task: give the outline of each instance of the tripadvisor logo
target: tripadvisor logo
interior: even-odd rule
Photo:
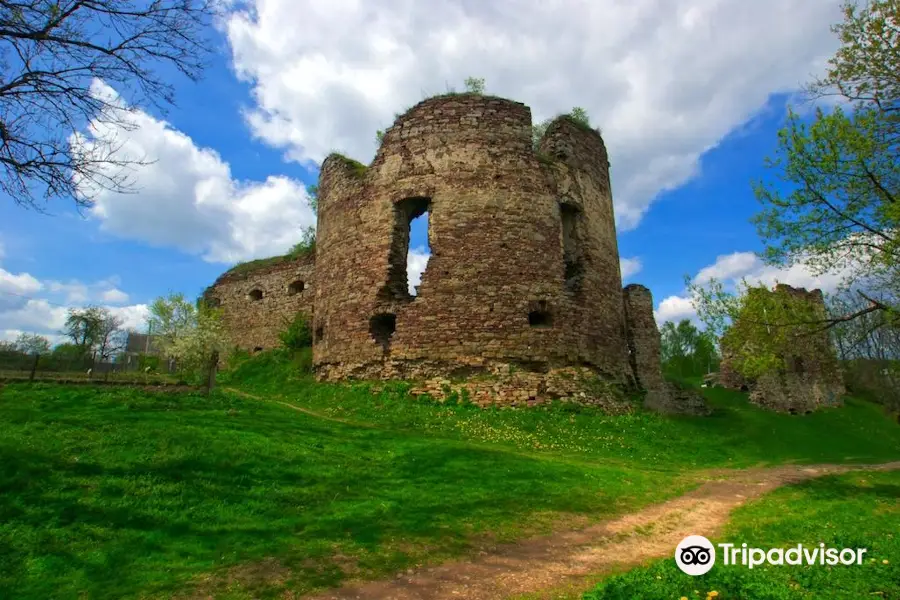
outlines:
[[[681,570],[688,575],[697,576],[705,574],[714,566],[716,558],[715,549],[712,543],[706,537],[695,535],[687,537],[676,546],[675,557],[676,563]]]
[[[787,548],[772,548],[767,550],[751,547],[747,544],[717,543],[721,553],[722,564],[726,566],[741,565],[750,569],[765,564],[778,566],[785,565],[799,566],[804,565],[861,565],[867,548],[839,548],[826,547],[824,543],[809,547],[800,544]],[[691,535],[681,541],[675,549],[675,559],[677,566],[685,573],[692,576],[704,575],[716,564],[716,547],[704,536]]]

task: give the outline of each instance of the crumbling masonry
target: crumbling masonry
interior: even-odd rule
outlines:
[[[827,331],[796,327],[790,333],[791,339],[790,352],[780,357],[784,367],[776,371],[766,373],[753,380],[745,378],[739,373],[734,364],[735,351],[723,340],[723,359],[720,366],[719,383],[725,387],[749,391],[751,401],[767,409],[796,414],[806,414],[822,407],[841,406],[845,389],[839,364]],[[826,311],[822,290],[815,289],[811,291],[779,283],[773,291],[754,289],[751,293],[784,294],[809,304],[818,318],[824,319]]]
[[[480,403],[529,404],[553,397],[591,398],[597,380],[626,390],[639,386],[664,394],[659,361],[659,340],[648,289],[629,286],[623,294],[606,148],[599,133],[565,116],[555,119],[534,149],[530,108],[520,103],[494,97],[468,94],[430,98],[411,108],[388,129],[372,163],[367,167],[335,154],[322,163],[318,189],[318,218],[315,264],[284,262],[242,275],[241,279],[223,275],[206,294],[221,305],[236,344],[250,350],[275,346],[282,320],[294,310],[314,310],[313,364],[318,377],[325,380],[402,378],[426,382],[422,389],[433,393],[460,385]],[[430,258],[416,295],[409,294],[406,269],[411,220],[428,212]],[[290,283],[300,277],[306,283],[301,293],[290,296]]]

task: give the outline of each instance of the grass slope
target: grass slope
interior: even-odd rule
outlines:
[[[0,390],[0,598],[169,598],[182,593],[235,599],[280,597],[285,590],[297,592],[336,585],[348,577],[377,577],[465,552],[475,543],[516,539],[561,523],[570,526],[619,514],[684,491],[698,468],[767,462],[884,461],[900,458],[900,429],[870,404],[852,401],[846,409],[805,417],[781,416],[757,410],[739,396],[715,395],[716,415],[708,419],[663,417],[645,414],[609,418],[591,410],[560,406],[534,411],[482,410],[465,405],[440,405],[408,399],[402,386],[388,385],[375,395],[368,386],[322,385],[296,375],[300,360],[269,352],[256,357],[221,378],[228,385],[357,423],[338,423],[222,390],[210,397],[115,388],[16,384]]]
[[[726,600],[750,598],[757,600],[853,599],[864,598],[900,598],[900,472],[876,472],[824,477],[778,490],[735,511],[732,522],[718,541],[742,543],[761,548],[785,548],[802,544],[810,548],[824,542],[827,547],[867,549],[863,565],[813,566],[762,566],[750,570],[742,566],[722,566],[718,555],[716,566],[706,575],[692,578],[678,570],[673,559],[658,561],[649,566],[612,577],[584,596],[584,600],[622,600],[636,598],[677,598]]]
[[[588,407],[561,405],[526,410],[482,409],[467,404],[412,401],[405,395],[406,385],[375,386],[384,388],[374,395],[372,385],[362,384],[353,386],[321,384],[299,374],[296,366],[301,360],[276,352],[261,354],[237,366],[225,383],[266,397],[278,399],[331,416],[392,429],[408,430],[457,439],[490,443],[542,455],[551,454],[583,460],[600,460],[644,469],[681,471],[700,468],[757,466],[767,464],[845,462],[884,462],[900,458],[900,426],[885,416],[880,405],[850,398],[844,407],[800,416],[782,415],[763,410],[747,402],[745,394],[718,388],[703,391],[716,412],[710,417],[669,417],[643,412],[622,416],[608,416]]]
[[[464,550],[476,535],[490,532],[506,540],[534,531],[543,516],[562,514],[604,516],[656,500],[679,489],[675,476],[662,477],[616,466],[534,458],[463,441],[443,440],[411,432],[347,426],[310,417],[283,407],[222,394],[211,397],[155,394],[126,389],[13,385],[3,388],[0,403],[0,598],[168,598],[203,574],[275,557],[268,575],[230,583],[232,598],[276,597],[283,588],[297,592],[339,583],[346,575],[379,576],[406,568],[418,561],[441,559]]]

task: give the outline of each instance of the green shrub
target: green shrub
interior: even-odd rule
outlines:
[[[313,372],[312,351],[312,347],[307,347],[294,351],[291,361],[292,366],[299,372],[305,374],[310,374]]]
[[[287,328],[279,334],[279,338],[284,348],[291,350],[296,350],[311,347],[312,343],[312,333],[309,316],[306,313],[298,312]]]

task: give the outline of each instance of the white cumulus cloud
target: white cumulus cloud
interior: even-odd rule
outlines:
[[[45,336],[54,344],[65,340],[61,333],[64,326],[69,308],[78,308],[88,303],[98,304],[109,309],[111,313],[122,318],[124,329],[144,329],[149,312],[147,304],[123,305],[130,297],[115,286],[119,278],[114,277],[88,284],[75,280],[64,283],[53,281],[42,281],[28,273],[12,273],[0,267],[0,340],[13,341],[22,333],[37,334]]]
[[[211,262],[231,262],[281,254],[299,241],[303,228],[315,225],[315,217],[309,205],[305,187],[301,182],[282,176],[271,176],[263,181],[237,181],[232,177],[230,166],[212,149],[198,147],[190,137],[140,110],[118,113],[118,120],[95,119],[84,134],[75,138],[74,142],[88,148],[95,144],[114,143],[118,149],[116,159],[146,163],[129,167],[128,177],[134,193],[121,193],[92,189],[87,181],[83,189],[90,190],[95,203],[90,213],[99,220],[102,229],[122,237],[143,241],[153,245],[174,247],[198,255]],[[101,82],[95,82],[93,93],[109,98],[118,99],[115,91]],[[104,175],[115,175],[117,171],[112,167],[101,170]]]
[[[677,296],[669,296],[660,302],[654,316],[659,325],[667,321],[671,321],[676,322],[685,319],[692,319],[696,318],[696,311],[690,298]]]
[[[631,258],[620,258],[620,270],[623,281],[640,272],[643,266],[641,260],[636,257]]]
[[[422,274],[425,270],[430,257],[430,253],[426,251],[424,247],[420,247],[410,250],[407,254],[407,277],[409,294],[416,295],[416,288],[421,282]]]
[[[802,262],[798,262],[788,267],[780,267],[768,265],[753,252],[736,252],[731,254],[718,256],[714,263],[701,269],[693,280],[695,284],[704,285],[715,279],[720,282],[726,290],[734,291],[743,280],[752,285],[762,284],[770,288],[779,283],[809,289],[820,289],[826,293],[835,292],[846,279],[849,268],[854,268],[848,261],[825,273],[818,273]],[[689,296],[672,295],[660,302],[655,313],[658,323],[696,318],[696,311]]]
[[[451,85],[459,89],[467,76],[484,77],[488,92],[527,102],[536,121],[581,105],[602,129],[611,155],[617,218],[622,228],[634,228],[657,194],[679,186],[698,173],[700,155],[763,108],[773,93],[792,93],[824,64],[838,46],[829,26],[840,19],[840,0],[564,0],[433,1],[393,0],[371,3],[354,0],[309,0],[299,9],[295,0],[246,0],[224,22],[236,73],[251,85],[254,103],[245,116],[256,137],[283,150],[290,160],[314,164],[335,148],[366,162],[375,152],[374,132],[390,124],[395,113]]]

